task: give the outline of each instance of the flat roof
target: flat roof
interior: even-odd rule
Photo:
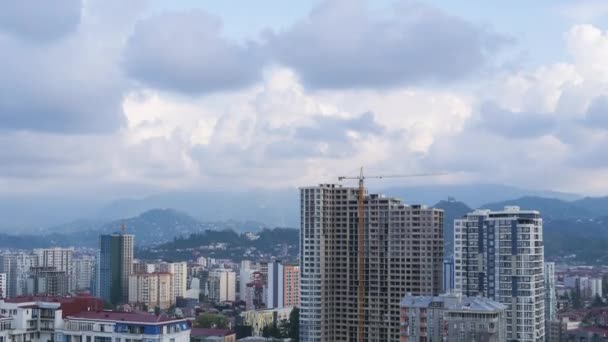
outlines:
[[[145,313],[126,312],[106,311],[85,311],[68,316],[68,319],[102,320],[119,322],[120,321],[136,323],[163,323],[175,321],[187,321],[184,319],[177,319],[171,318],[165,315],[157,315]]]

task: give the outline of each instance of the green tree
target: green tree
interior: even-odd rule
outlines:
[[[280,330],[275,323],[274,324],[263,327],[262,332],[262,336],[268,338],[275,338],[279,339],[283,338],[283,337]]]
[[[289,329],[288,336],[292,341],[293,342],[299,342],[300,328],[300,319],[299,308],[295,307],[294,307],[290,314],[289,323]]]
[[[580,288],[577,286],[573,291],[572,289],[570,296],[573,308],[575,309],[579,309],[583,308],[583,300],[580,292]]]
[[[228,328],[229,323],[227,318],[225,316],[218,314],[207,313],[203,313],[196,318],[195,327],[202,328],[215,328],[224,329]]]
[[[252,336],[253,332],[253,330],[251,326],[237,324],[234,329],[236,336],[237,339],[241,339],[247,337]]]
[[[592,307],[600,307],[604,306],[604,303],[602,299],[599,295],[600,294],[596,294],[592,303]]]

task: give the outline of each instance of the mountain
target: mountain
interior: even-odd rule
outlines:
[[[462,202],[451,200],[449,201],[441,201],[434,205],[435,208],[442,209],[444,210],[444,243],[446,255],[451,255],[453,250],[453,225],[454,219],[460,218],[473,210],[469,206]]]
[[[484,208],[494,210],[501,210],[506,206],[515,205],[520,207],[523,209],[532,209],[540,211],[544,219],[586,218],[591,218],[597,215],[586,207],[578,204],[578,202],[569,202],[552,198],[548,198],[527,196],[511,200],[486,204],[481,207]]]
[[[18,235],[0,234],[0,248],[37,248],[57,246],[73,246],[96,247],[98,239],[100,234],[109,234],[120,231],[124,223],[127,233],[135,235],[135,245],[141,246],[157,245],[171,241],[175,238],[208,231],[216,231],[231,230],[238,234],[246,231],[257,232],[267,227],[259,222],[250,221],[246,222],[234,221],[202,222],[182,212],[172,209],[152,209],[134,217],[116,220],[107,223],[87,220],[80,220],[42,230],[37,234],[22,234]]]
[[[238,261],[244,258],[256,260],[270,260],[271,256],[279,257],[286,261],[293,261],[297,259],[299,248],[299,230],[288,228],[276,228],[272,229],[263,229],[253,239],[244,234],[238,234],[231,230],[214,231],[210,230],[184,237],[176,238],[172,241],[155,246],[140,248],[136,249],[136,257],[144,259],[187,260],[195,256],[202,255],[222,259],[227,258]]]
[[[572,204],[588,210],[592,212],[594,216],[598,217],[603,216],[608,216],[608,197],[585,197],[585,198],[573,201]]]
[[[126,199],[115,201],[102,208],[96,216],[102,218],[119,219],[123,217],[133,217],[153,208],[173,208],[204,222],[221,221],[251,221],[262,222],[270,226],[290,226],[294,227],[298,225],[299,212],[299,195],[296,189],[270,191],[266,190],[256,190],[237,192],[177,192],[161,194],[137,199]]]

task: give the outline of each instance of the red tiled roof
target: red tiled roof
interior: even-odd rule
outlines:
[[[218,336],[222,337],[234,334],[234,332],[228,329],[222,329],[202,328],[192,328],[191,331],[191,337],[205,337]]]
[[[172,321],[176,320],[169,317],[165,315],[158,315],[143,313],[123,312],[109,311],[86,311],[78,313],[69,316],[68,318],[77,319],[102,320],[113,321],[122,321],[144,323],[159,323]]]
[[[82,295],[70,296],[22,296],[11,298],[4,300],[8,303],[13,303],[18,304],[32,302],[57,303],[60,304],[63,318],[82,311],[95,311],[103,309],[103,301],[99,298],[86,294],[80,294]]]

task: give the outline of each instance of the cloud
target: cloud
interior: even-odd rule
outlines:
[[[86,133],[94,133],[99,134],[113,132],[124,126],[125,120],[122,103],[128,85],[118,65],[118,60],[124,39],[124,31],[130,29],[124,24],[120,30],[115,26],[107,32],[104,28],[114,24],[113,17],[102,15],[92,9],[100,9],[110,5],[111,1],[91,0],[86,2],[81,21],[76,30],[62,39],[51,43],[24,41],[18,37],[7,36],[0,40],[0,75],[0,131],[30,131],[75,134]],[[61,7],[64,2],[58,1],[56,6]]]
[[[584,124],[592,128],[597,128],[601,129],[608,130],[608,96],[602,96],[595,98],[587,110],[584,120]]]
[[[164,13],[139,21],[128,41],[124,57],[124,66],[129,76],[149,86],[162,89],[195,94],[232,90],[248,86],[259,79],[263,63],[262,52],[256,44],[252,43],[241,44],[227,39],[222,36],[220,20],[202,11],[194,10],[186,12]]]
[[[26,0],[9,0],[4,1],[0,5],[0,31],[4,30],[19,37],[41,42],[57,40],[75,31],[79,24],[81,15],[82,5],[82,0],[58,0],[48,1]]]
[[[376,13],[367,8],[363,1],[334,0],[322,2],[307,18],[296,23],[293,27],[270,36],[270,48],[279,62],[296,70],[308,86],[319,88],[349,88],[386,87],[416,84],[428,81],[442,82],[463,79],[484,67],[488,61],[488,57],[508,40],[502,37],[438,10],[412,1],[400,1],[390,13]]]
[[[494,103],[490,102],[486,102],[481,105],[480,112],[481,119],[479,125],[481,128],[508,138],[516,139],[521,138],[533,138],[551,133],[555,128],[556,123],[554,117],[550,114],[527,112],[516,112],[503,109],[499,107]]]

